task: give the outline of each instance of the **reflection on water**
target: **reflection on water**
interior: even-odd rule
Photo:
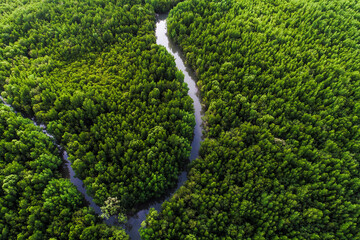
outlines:
[[[191,161],[197,158],[199,154],[200,144],[202,140],[202,114],[198,91],[195,80],[196,78],[194,72],[189,67],[184,64],[184,58],[179,48],[168,39],[166,23],[167,14],[158,15],[156,26],[156,36],[158,45],[162,45],[166,48],[168,52],[174,56],[177,68],[184,73],[184,80],[187,84],[189,89],[188,93],[194,102],[194,109],[196,124],[194,130],[194,138],[192,144],[192,148],[190,156],[190,161]],[[160,210],[162,203],[170,198],[176,190],[180,188],[187,179],[187,172],[183,171],[179,177],[176,188],[169,192],[167,196],[160,200],[151,202],[145,205],[142,210],[140,210],[133,215],[128,217],[128,222],[124,225],[120,225],[125,228],[131,239],[135,240],[140,239],[139,230],[142,222],[145,220],[150,208],[155,208],[156,210]],[[75,173],[68,158],[68,153],[57,144],[54,137],[46,131],[46,126],[42,124],[38,124],[35,119],[31,119],[35,125],[41,127],[43,132],[53,139],[60,152],[62,152],[62,156],[64,161],[64,169],[63,176],[69,178],[70,180],[84,196],[90,207],[94,209],[96,214],[101,215],[102,213],[100,207],[94,203],[93,198],[87,194],[84,184],[79,178],[75,177]],[[104,221],[109,225],[119,225],[117,222],[114,216]],[[10,107],[12,107],[4,101],[2,97],[0,97],[4,104]]]
[[[194,130],[194,138],[192,144],[192,148],[190,156],[190,161],[191,161],[197,158],[199,154],[200,144],[202,140],[202,110],[197,87],[196,82],[196,77],[194,71],[185,64],[185,59],[181,51],[178,46],[173,43],[168,37],[166,24],[167,14],[162,14],[157,17],[156,30],[156,43],[165,47],[170,54],[173,55],[175,59],[176,67],[183,72],[184,76],[184,80],[187,84],[189,89],[188,94],[193,99],[194,109],[196,124]],[[148,213],[150,208],[154,208],[159,211],[161,206],[164,201],[169,199],[177,189],[178,189],[184,184],[187,179],[187,172],[183,171],[179,177],[177,187],[164,199],[151,204],[145,209],[139,211],[133,216],[129,218],[128,225],[131,226],[126,228],[127,232],[133,240],[141,239],[138,231],[141,225],[142,221],[144,221]]]

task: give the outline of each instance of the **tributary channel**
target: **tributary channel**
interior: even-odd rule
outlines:
[[[167,28],[166,24],[167,14],[162,14],[157,16],[156,29],[156,43],[165,47],[170,54],[174,56],[177,68],[183,72],[184,76],[184,80],[189,89],[188,94],[193,99],[196,124],[194,130],[194,138],[192,144],[192,148],[190,156],[190,161],[191,161],[197,158],[199,154],[200,144],[202,140],[202,109],[199,97],[198,89],[196,83],[196,78],[195,74],[191,68],[185,64],[185,59],[181,51],[169,38],[167,34]],[[169,199],[174,193],[177,190],[184,184],[187,179],[187,172],[183,171],[179,177],[176,188],[172,189],[163,199],[144,204],[141,210],[130,216],[127,223],[123,226],[132,240],[136,240],[140,239],[139,230],[142,222],[145,220],[146,216],[149,212],[150,208],[153,208],[159,211],[163,202]],[[92,197],[87,194],[84,184],[80,179],[75,177],[75,173],[68,158],[68,154],[58,143],[57,146],[62,153],[66,175],[70,180],[84,196],[90,207],[91,207],[95,210],[96,214],[101,215],[101,210],[99,206],[95,204]],[[34,124],[42,128],[43,132],[56,141],[53,136],[46,131],[46,126],[42,124],[39,124],[33,119]],[[113,217],[104,221],[109,225],[118,225],[115,217]],[[11,107],[10,105],[4,102],[7,105]]]

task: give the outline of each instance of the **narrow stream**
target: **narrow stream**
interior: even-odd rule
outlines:
[[[194,72],[189,67],[184,64],[185,59],[180,50],[168,37],[166,24],[167,14],[162,14],[157,17],[156,28],[156,43],[165,47],[169,53],[174,56],[177,68],[184,73],[184,80],[187,84],[189,88],[188,94],[194,101],[195,116],[196,124],[194,130],[194,138],[192,144],[192,148],[190,156],[190,161],[191,161],[197,158],[199,154],[200,144],[202,140],[202,114],[201,104],[199,98],[198,90],[195,79],[196,79]],[[174,193],[177,190],[184,184],[187,179],[187,172],[183,171],[179,177],[177,185],[164,199],[151,202],[144,206],[144,208],[128,218],[128,222],[123,226],[132,240],[136,240],[140,239],[139,231],[141,224],[145,219],[148,213],[150,208],[154,208],[159,211],[163,202],[169,199]],[[70,180],[84,196],[90,207],[94,209],[96,214],[101,215],[102,213],[100,207],[94,203],[93,198],[87,194],[84,184],[80,179],[75,177],[75,173],[68,158],[68,154],[60,145],[55,142],[55,143],[62,155],[64,162],[65,160],[66,176]],[[42,124],[38,124],[34,119],[31,119],[35,125],[41,127],[42,131],[55,141],[54,137],[46,131],[46,126]],[[109,225],[118,225],[115,217],[114,216],[104,221]],[[11,107],[10,105],[6,103],[0,95],[0,100],[4,102],[4,104]]]
[[[81,179],[75,177],[75,173],[71,166],[71,162],[68,159],[68,155],[66,151],[57,143],[54,137],[54,136],[47,132],[46,127],[44,124],[40,124],[36,122],[34,118],[31,118],[34,124],[35,125],[41,128],[43,133],[44,133],[48,136],[53,139],[54,143],[62,154],[62,156],[64,163],[65,177],[69,179],[76,187],[79,192],[81,192],[89,206],[94,209],[97,215],[101,215],[102,213],[100,207],[94,202],[92,197],[86,193],[86,190],[84,185]],[[113,216],[107,220],[103,220],[109,225],[115,225],[117,222],[115,217]],[[14,110],[10,104],[8,104],[0,95],[0,99],[4,104],[4,105],[8,106],[13,109],[13,110],[16,114],[18,112]]]
[[[179,47],[170,40],[167,34],[167,30],[166,21],[168,14],[162,14],[157,17],[156,28],[156,43],[165,47],[170,54],[174,56],[176,65],[177,68],[183,72],[184,76],[184,81],[188,86],[189,89],[188,94],[193,100],[196,124],[194,130],[194,138],[191,147],[190,161],[191,161],[197,158],[199,154],[200,144],[202,140],[202,109],[199,97],[198,89],[196,83],[196,77],[194,71],[189,66],[185,65],[185,59]],[[163,199],[149,204],[149,206],[139,211],[133,216],[129,218],[125,228],[131,239],[136,240],[140,239],[139,230],[142,222],[145,220],[150,208],[154,208],[159,211],[163,202],[171,197],[174,193],[177,190],[184,184],[187,179],[187,172],[183,171],[179,177],[176,188]]]

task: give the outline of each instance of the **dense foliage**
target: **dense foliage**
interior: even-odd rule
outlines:
[[[46,123],[48,128],[67,149],[76,174],[83,179],[87,189],[94,197],[96,203],[102,205],[108,197],[117,197],[121,202],[122,207],[130,208],[149,199],[160,196],[177,182],[177,176],[189,155],[194,123],[192,100],[187,95],[187,88],[181,73],[177,71],[172,57],[166,52],[165,48],[157,46],[154,35],[155,17],[152,6],[141,1],[95,1],[59,0],[55,1],[37,0],[35,1],[18,1],[19,7],[1,7],[0,30],[0,83],[4,88],[2,94],[15,108],[35,117],[38,121]]]
[[[153,6],[156,13],[165,13],[167,12],[175,6],[180,2],[184,0],[145,0],[145,2],[150,4]]]
[[[13,112],[2,104],[0,104],[0,223],[0,240],[21,239],[88,239],[128,239],[124,231],[109,227],[102,223],[92,210],[85,206],[83,197],[69,180],[61,178],[60,170],[63,162],[59,157],[59,153],[52,140],[30,121]]]
[[[354,0],[313,1],[305,0],[296,1],[234,0],[221,1],[190,0],[178,4],[170,13],[168,21],[168,32],[184,50],[187,60],[197,72],[202,98],[206,105],[206,138],[201,147],[200,158],[193,164],[188,181],[172,199],[164,204],[161,212],[152,211],[147,218],[142,234],[142,239],[360,239],[360,233],[360,178],[359,174],[360,146],[359,116],[360,112],[360,31],[360,4]]]

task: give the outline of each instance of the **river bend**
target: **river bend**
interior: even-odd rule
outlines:
[[[190,156],[190,161],[191,161],[197,158],[199,154],[200,144],[202,140],[202,110],[197,86],[195,81],[196,77],[192,69],[184,63],[185,59],[181,51],[169,38],[167,34],[167,28],[166,24],[167,14],[162,14],[157,16],[156,27],[156,43],[165,47],[170,54],[174,57],[177,68],[183,72],[184,76],[184,81],[188,86],[189,89],[188,94],[193,100],[196,124],[194,130],[194,138],[191,146],[192,148]],[[131,216],[128,217],[128,222],[124,225],[122,225],[132,240],[136,240],[140,239],[139,231],[141,224],[145,219],[148,213],[150,208],[154,208],[159,211],[163,202],[169,199],[174,193],[177,190],[184,184],[187,179],[187,172],[183,171],[179,177],[176,188],[171,191],[161,200],[150,202],[144,205],[143,208]],[[81,192],[88,203],[90,207],[94,209],[96,214],[101,215],[102,213],[100,207],[94,203],[93,198],[87,194],[84,184],[79,178],[75,177],[75,173],[68,158],[68,154],[60,145],[55,142],[60,152],[61,151],[64,162],[65,175],[77,188],[79,192]],[[35,119],[31,119],[34,124],[43,129],[41,130],[55,141],[54,137],[46,131],[46,126],[42,124],[38,124]],[[118,225],[115,217],[113,217],[104,221],[109,225]],[[11,106],[4,101],[2,97],[0,97],[4,104],[11,107]]]
[[[189,87],[188,95],[192,98],[194,106],[194,111],[196,124],[194,130],[194,138],[191,146],[190,161],[196,159],[199,155],[200,144],[202,140],[202,109],[199,97],[198,89],[196,83],[196,77],[194,71],[190,67],[185,64],[185,58],[179,47],[168,38],[166,21],[168,14],[162,14],[157,16],[156,27],[156,43],[165,47],[170,54],[174,57],[177,69],[183,71],[184,77],[184,81]],[[159,211],[163,202],[171,197],[174,193],[177,190],[184,184],[187,179],[187,172],[183,171],[179,177],[177,185],[163,200],[151,203],[145,208],[129,218],[125,228],[132,240],[136,240],[140,239],[139,230],[142,222],[145,220],[150,208],[154,208]]]

